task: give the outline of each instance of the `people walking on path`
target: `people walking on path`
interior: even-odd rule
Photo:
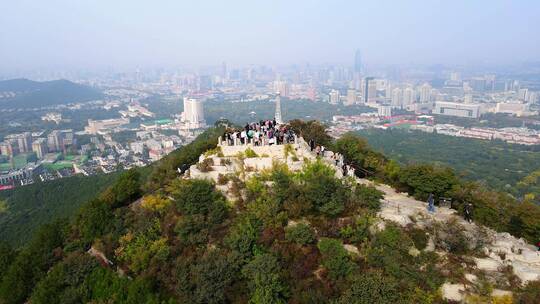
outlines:
[[[470,223],[472,223],[473,219],[473,205],[469,202],[467,203],[466,203],[464,207],[464,211],[465,219]]]
[[[434,195],[431,193],[430,192],[427,202],[428,204],[427,209],[430,213],[434,213],[435,212],[434,199]]]

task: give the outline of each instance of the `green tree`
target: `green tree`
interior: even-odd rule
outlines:
[[[322,256],[322,263],[324,267],[328,270],[329,277],[333,280],[337,280],[342,279],[346,277],[351,274],[356,267],[356,265],[351,261],[347,251],[343,248],[343,244],[340,240],[336,239],[326,238],[322,238],[319,240],[318,247],[320,252]]]
[[[296,243],[300,245],[305,245],[313,243],[315,240],[315,236],[314,232],[309,225],[304,224],[300,223],[291,227],[287,227],[285,230],[285,236],[288,241]]]
[[[347,200],[347,190],[340,179],[336,179],[334,170],[320,161],[319,159],[317,161],[306,165],[298,177],[303,190],[304,198],[311,202],[318,212],[334,217],[344,211]]]
[[[402,293],[396,281],[390,277],[385,276],[379,272],[367,272],[369,273],[364,273],[353,276],[351,280],[350,286],[340,297],[337,302],[341,304],[362,304],[385,303],[404,303],[402,300]]]
[[[178,180],[173,182],[169,189],[174,201],[177,210],[182,216],[176,225],[176,230],[183,242],[187,244],[201,244],[206,243],[213,232],[222,222],[228,213],[225,199],[222,194],[216,191],[213,184],[207,181],[201,180]]]
[[[27,299],[36,283],[45,276],[47,271],[60,257],[55,253],[55,249],[61,248],[64,240],[64,233],[63,229],[67,223],[58,221],[51,224],[45,225],[38,230],[30,243],[23,249],[19,253],[13,262],[6,271],[0,284],[0,298],[5,304],[16,303],[22,303]]]
[[[253,260],[243,267],[242,273],[248,281],[251,291],[251,297],[249,302],[255,304],[286,303],[286,300],[288,292],[286,285],[284,283],[281,272],[282,272],[281,267],[277,259],[272,254],[261,254],[255,256]]]
[[[130,203],[135,199],[139,197],[141,193],[141,189],[140,174],[136,169],[130,169],[130,170],[123,172],[115,182],[113,186],[110,187],[106,190],[100,196],[101,200],[110,204],[112,208],[120,207]]]
[[[13,250],[9,244],[3,241],[0,241],[0,281],[4,274],[15,257],[16,255],[15,251]]]
[[[332,143],[332,139],[327,133],[327,127],[318,121],[314,120],[306,121],[297,119],[289,121],[289,125],[293,131],[297,134],[301,136],[307,141],[314,140],[316,145],[323,145],[329,147]]]
[[[55,265],[42,280],[38,282],[32,293],[30,300],[33,303],[80,303],[88,301],[89,291],[83,283],[88,275],[97,267],[99,266],[95,258],[84,253],[78,252],[69,256],[63,261]]]
[[[84,205],[80,210],[76,219],[76,226],[79,230],[83,242],[90,243],[96,238],[104,235],[112,230],[112,223],[114,219],[114,215],[109,205],[98,199],[94,199]]]
[[[402,169],[400,175],[400,182],[408,187],[410,193],[414,195],[417,199],[426,200],[431,192],[436,197],[444,197],[449,195],[451,190],[460,182],[451,168],[443,168],[425,164],[423,165],[411,165]]]

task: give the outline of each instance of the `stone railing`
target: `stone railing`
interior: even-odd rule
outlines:
[[[242,144],[241,139],[239,138],[234,138],[232,143],[227,140],[224,136],[219,136],[218,139],[218,143],[217,145],[222,147],[225,146],[256,146],[253,138],[250,138],[247,140]],[[263,136],[260,141],[258,146],[262,146],[277,145],[277,143],[270,143],[270,139],[264,136]],[[298,142],[301,138],[294,134],[293,137],[293,142],[284,141],[283,143],[279,144],[280,145],[289,144],[297,144]]]

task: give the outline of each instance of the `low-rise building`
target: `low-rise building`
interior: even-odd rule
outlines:
[[[472,118],[476,118],[480,117],[481,113],[481,104],[467,104],[452,102],[439,101],[435,103],[435,107],[433,111],[433,115],[434,114],[449,116],[461,117]]]

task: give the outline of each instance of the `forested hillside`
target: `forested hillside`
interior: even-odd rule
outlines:
[[[80,176],[76,176],[65,178],[43,183],[39,183],[0,192],[0,201],[3,207],[0,211],[0,229],[1,233],[0,240],[8,242],[15,246],[21,245],[27,242],[31,237],[37,228],[56,219],[68,217],[74,214],[80,207],[84,203],[102,191],[115,180],[118,174],[111,174],[109,175],[99,175],[88,177]]]
[[[0,81],[0,109],[35,108],[57,105],[95,100],[103,98],[103,94],[99,90],[86,86],[74,83],[67,80],[59,80],[40,82],[33,81],[26,79],[15,79],[11,80]]]
[[[533,147],[510,144],[498,141],[489,141],[432,134],[417,131],[395,130],[382,130],[371,129],[358,131],[358,134],[366,138],[369,144],[389,157],[396,160],[402,164],[415,163],[432,163],[451,167],[462,177],[471,181],[483,182],[492,188],[506,191],[521,198],[528,193],[534,193],[538,199],[540,192],[536,189],[540,184],[536,178],[534,172],[540,170],[540,147]]]
[[[183,164],[194,164],[205,151],[208,158],[220,154],[215,138],[223,133],[223,128],[215,128],[206,132],[194,142],[173,153],[152,167],[150,173],[133,170],[123,172],[105,191],[83,205],[74,217],[46,225],[19,251],[0,245],[0,299],[7,303],[200,303],[451,303],[443,298],[440,289],[444,282],[469,284],[473,292],[469,299],[475,303],[537,303],[540,287],[539,281],[522,284],[508,267],[490,274],[474,267],[474,259],[485,257],[482,229],[475,230],[475,235],[466,234],[463,226],[455,221],[447,225],[401,226],[380,220],[376,213],[381,209],[383,193],[374,187],[357,183],[351,178],[338,178],[332,168],[319,159],[312,161],[305,159],[301,168],[293,172],[287,165],[275,163],[271,169],[258,172],[243,166],[238,174],[219,177],[217,182],[179,177],[176,169]],[[332,143],[320,123],[296,121],[290,126],[308,140],[314,138],[342,154],[347,162],[357,168],[357,173],[369,172],[371,181],[382,182],[421,200],[432,194],[437,198],[451,196],[460,215],[466,202],[474,202],[475,221],[499,231],[509,231],[532,242],[540,238],[540,207],[527,203],[520,203],[507,195],[476,184],[463,181],[451,169],[427,164],[401,165],[369,147],[365,139],[349,134]],[[223,166],[257,156],[252,152],[236,154],[235,160],[223,160]],[[495,288],[512,292],[501,295],[493,294]],[[286,158],[295,151],[284,148]],[[225,196],[223,186],[230,190]]]

